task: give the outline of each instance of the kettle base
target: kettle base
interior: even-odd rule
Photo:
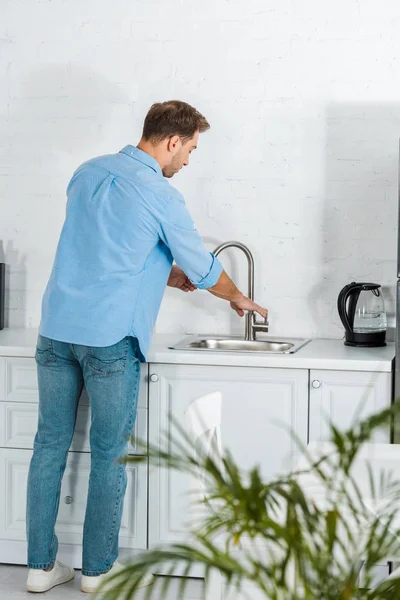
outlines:
[[[377,343],[369,342],[371,343],[354,342],[346,341],[345,340],[344,345],[348,346],[357,347],[371,348],[378,347],[383,347],[387,345],[385,341]]]
[[[381,347],[386,346],[386,330],[370,333],[362,333],[350,332],[346,331],[345,336],[345,345],[350,346],[370,348],[375,347]]]

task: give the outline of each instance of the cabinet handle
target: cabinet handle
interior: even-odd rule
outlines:
[[[319,389],[321,386],[321,381],[319,380],[313,380],[312,383],[312,387],[315,389]]]
[[[160,377],[156,374],[154,373],[150,375],[150,378],[151,382],[158,382],[159,378]]]
[[[72,504],[72,497],[70,496],[66,496],[64,500],[66,504]]]

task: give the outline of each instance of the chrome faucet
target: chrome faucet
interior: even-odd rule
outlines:
[[[218,246],[213,253],[216,256],[226,249],[232,247],[240,249],[245,253],[248,261],[248,297],[254,302],[254,259],[250,250],[242,243],[234,241],[228,241]],[[255,341],[256,337],[256,332],[268,332],[268,317],[262,322],[257,321],[254,311],[248,311],[245,316],[245,340]]]

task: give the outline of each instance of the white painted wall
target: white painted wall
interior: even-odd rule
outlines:
[[[66,185],[76,165],[93,156],[118,151],[124,144],[137,142],[146,110],[153,102],[177,97],[193,104],[211,121],[212,129],[203,135],[190,167],[173,181],[183,192],[199,230],[212,250],[218,242],[233,238],[248,244],[256,259],[256,299],[270,309],[271,334],[341,337],[335,302],[340,288],[352,279],[377,281],[387,286],[387,298],[392,306],[396,266],[398,139],[400,135],[400,4],[395,0],[337,0],[333,3],[319,0],[140,0],[2,0],[0,12],[0,255],[9,265],[8,324],[12,326],[35,326],[39,323],[41,297],[48,277],[64,215]],[[186,297],[180,291],[167,290],[156,331],[240,331],[243,325],[226,304],[201,291]],[[241,287],[246,287],[246,261],[238,251],[225,254],[224,265]]]

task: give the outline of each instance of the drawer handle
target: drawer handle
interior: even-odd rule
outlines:
[[[72,504],[72,497],[70,496],[66,496],[64,500],[66,504]]]
[[[321,386],[321,381],[319,380],[313,380],[312,383],[312,387],[315,389],[319,389]]]
[[[160,377],[156,374],[154,373],[150,375],[150,378],[151,382],[158,382],[159,378]]]

